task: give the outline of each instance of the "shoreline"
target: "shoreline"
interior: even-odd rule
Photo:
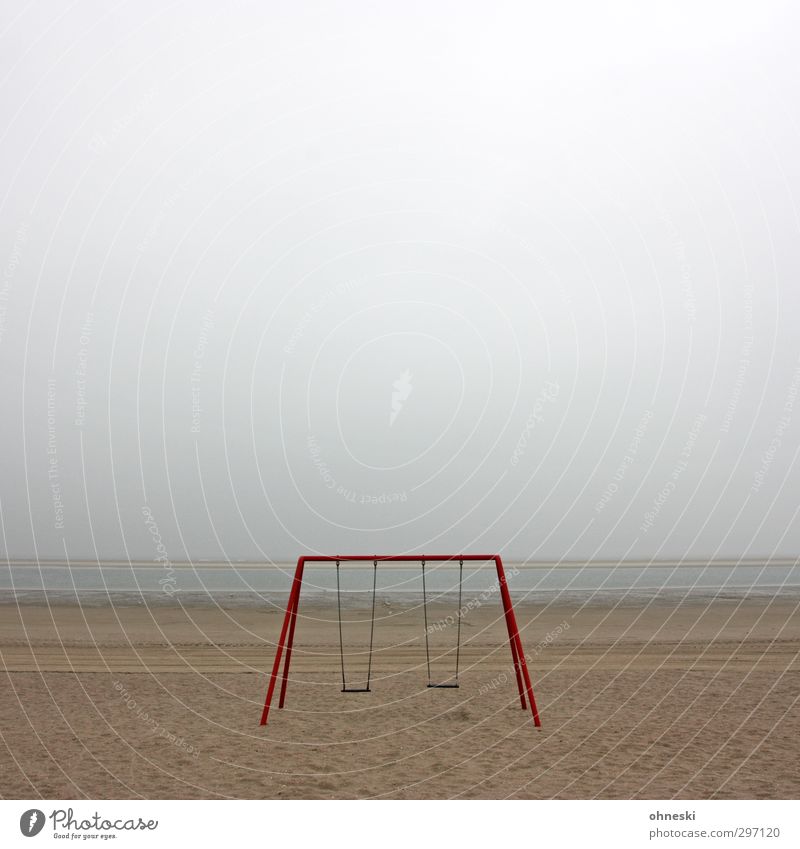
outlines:
[[[0,608],[33,606],[38,607],[117,608],[129,607],[178,608],[285,608],[289,597],[289,591],[268,593],[215,591],[206,592],[186,591],[167,593],[162,591],[54,590],[0,591]],[[526,592],[511,591],[515,608],[526,606],[567,606],[580,605],[605,607],[710,603],[717,601],[793,601],[800,604],[800,588],[776,586],[664,589],[653,592],[634,588],[593,590],[540,589]],[[419,593],[409,593],[390,590],[376,593],[376,604],[411,606],[422,604],[423,596]],[[326,607],[337,604],[336,593],[305,588],[301,599],[304,606]],[[371,593],[342,593],[341,604],[346,609],[370,609],[372,602]],[[437,593],[437,601],[458,606],[458,592]],[[461,606],[469,605],[469,599],[464,599]]]
[[[35,562],[9,561],[0,572],[0,605],[35,604],[94,606],[202,606],[247,607],[263,605],[285,605],[292,585],[293,564],[152,563],[84,562],[47,561]],[[645,603],[652,599],[779,597],[800,598],[800,566],[795,560],[721,561],[704,562],[640,561],[569,563],[506,563],[509,590],[516,603]],[[419,567],[413,563],[409,565],[385,564],[378,572],[376,599],[386,599],[393,603],[418,603],[423,589]],[[372,564],[351,563],[341,576],[342,602],[347,607],[372,604]],[[336,572],[327,565],[307,565],[302,596],[304,603],[336,603]],[[464,569],[461,589],[465,600],[486,598],[498,592],[493,564],[479,563]],[[428,569],[428,599],[440,597],[450,603],[458,597],[459,569],[448,564]]]

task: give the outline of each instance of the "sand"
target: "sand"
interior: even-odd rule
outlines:
[[[341,694],[337,627],[331,609],[307,604],[302,610],[286,709],[274,708],[267,728],[257,725],[282,615],[277,609],[36,606],[0,606],[0,654],[4,676],[0,693],[0,795],[5,798],[795,798],[800,796],[797,740],[800,735],[800,618],[795,600],[721,599],[602,606],[573,604],[518,607],[518,615],[543,724],[539,731],[520,707],[503,624],[492,604],[470,612],[463,620],[460,689],[427,689],[421,610],[413,606],[379,603],[371,694]],[[368,627],[360,621],[345,623],[348,675],[354,685],[364,666]],[[452,673],[454,628],[446,624],[432,633],[433,677],[443,681]],[[452,608],[429,609],[429,623],[443,622]],[[363,619],[361,611],[347,611],[348,618]]]

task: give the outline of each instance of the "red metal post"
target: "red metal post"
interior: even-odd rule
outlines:
[[[509,639],[509,644],[511,649],[513,664],[520,697],[521,707],[524,711],[527,708],[525,696],[525,690],[522,677],[516,642],[513,636],[508,616],[504,614],[507,626]]]
[[[266,725],[280,665],[281,658],[292,613],[299,595],[300,585],[300,579],[302,572],[303,558],[301,557],[298,561],[287,607],[279,639],[272,671],[263,709],[260,724]]]
[[[504,570],[501,558],[498,554],[493,559],[495,560],[500,586],[500,590],[508,626],[512,640],[516,645],[518,662],[521,667],[530,706],[536,728],[541,726],[540,720],[527,667],[527,663],[522,645]]]
[[[298,589],[295,598],[295,602],[291,614],[291,620],[288,635],[283,673],[278,707],[281,709],[284,707],[293,643],[298,612],[304,565],[304,558],[300,558],[298,562],[299,576],[297,581]]]
[[[520,640],[518,651],[517,645],[517,641],[508,612],[510,603],[510,594],[506,597],[503,592],[503,586],[506,585],[504,568],[501,560],[495,559],[498,577],[498,582],[501,592],[501,596],[507,628],[512,656],[518,688],[520,696],[521,707],[524,711],[527,707],[525,696],[525,688],[522,676],[520,660],[519,656],[522,652]]]

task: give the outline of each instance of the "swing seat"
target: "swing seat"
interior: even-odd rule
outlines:
[[[371,689],[369,687],[361,688],[351,688],[343,687],[341,691],[343,693],[362,693],[371,692]]]
[[[449,689],[458,689],[460,685],[457,683],[428,683],[427,686],[428,688]]]

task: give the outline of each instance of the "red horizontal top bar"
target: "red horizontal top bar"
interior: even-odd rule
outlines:
[[[440,562],[464,560],[466,561],[491,560],[499,559],[499,555],[493,554],[457,554],[449,555],[439,554],[431,555],[427,554],[411,555],[379,555],[313,555],[301,556],[299,560],[317,562],[354,561],[373,561],[408,562],[433,561]]]

